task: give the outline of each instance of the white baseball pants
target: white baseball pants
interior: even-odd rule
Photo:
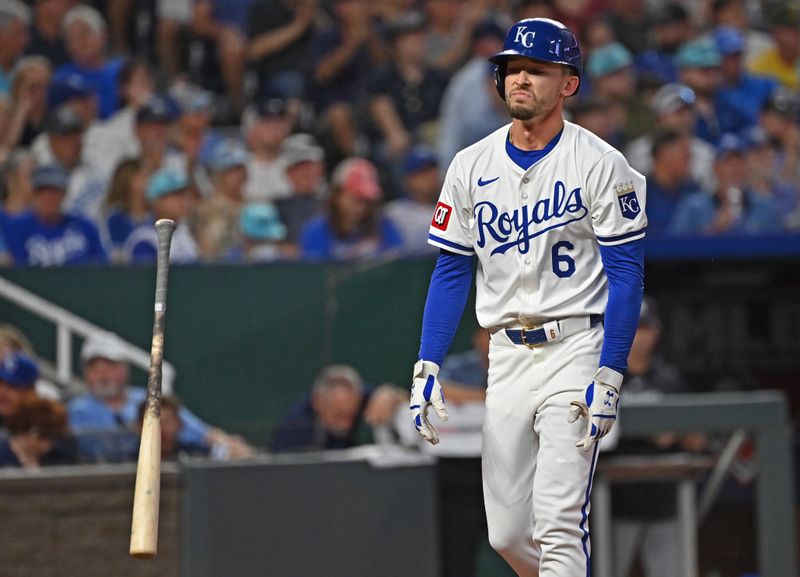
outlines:
[[[604,328],[601,324],[562,340],[533,349],[511,343],[503,330],[493,332],[490,349],[490,364],[483,435],[482,468],[485,503],[490,543],[521,577],[590,577],[589,499],[598,446],[587,453],[574,445],[585,433],[586,422],[583,418],[572,424],[566,422],[571,401],[577,399],[591,380],[598,366]]]

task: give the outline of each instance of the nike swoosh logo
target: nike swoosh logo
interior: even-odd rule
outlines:
[[[485,186],[499,180],[500,177],[496,177],[492,179],[486,181],[482,180],[482,176],[481,178],[480,176],[477,182],[478,186],[481,187]]]

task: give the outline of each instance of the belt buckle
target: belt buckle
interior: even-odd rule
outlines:
[[[531,326],[524,326],[521,330],[520,336],[522,344],[530,349],[539,348],[543,347],[547,342],[547,341],[540,343],[528,343],[526,340],[526,332],[541,329],[544,325],[535,325]]]

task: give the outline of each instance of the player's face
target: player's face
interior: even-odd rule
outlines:
[[[577,89],[577,77],[570,75],[564,66],[557,64],[534,61],[526,58],[509,59],[506,67],[505,86],[506,102],[511,118],[522,120],[528,120],[545,115],[553,110],[565,96],[572,94]]]

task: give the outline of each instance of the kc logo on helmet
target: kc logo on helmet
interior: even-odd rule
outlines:
[[[438,202],[433,215],[432,226],[443,231],[447,229],[451,213],[452,213],[452,207],[442,202]]]
[[[527,48],[531,48],[533,46],[533,42],[536,32],[528,32],[526,26],[522,26],[517,29],[515,35],[515,43],[520,44]]]

